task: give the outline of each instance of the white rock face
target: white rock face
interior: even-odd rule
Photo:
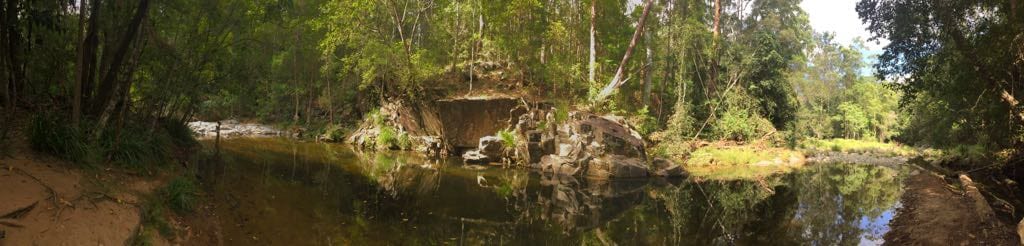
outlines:
[[[265,125],[249,123],[240,123],[236,120],[227,120],[221,121],[220,128],[220,135],[223,137],[242,137],[244,136],[251,137],[282,136],[286,134],[284,132]],[[187,124],[192,131],[197,135],[201,137],[213,137],[217,135],[217,122],[194,121]]]

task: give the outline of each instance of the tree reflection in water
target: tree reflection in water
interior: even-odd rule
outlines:
[[[224,158],[221,166],[213,165],[202,172],[221,224],[226,226],[223,235],[237,243],[302,245],[331,243],[356,244],[545,244],[692,245],[854,245],[863,240],[880,240],[901,191],[902,171],[885,167],[850,164],[817,164],[789,173],[767,177],[754,181],[707,181],[651,179],[624,181],[603,181],[539,174],[524,170],[464,166],[456,160],[433,162],[404,153],[359,153],[340,145],[323,145],[275,140],[230,140],[222,143]]]

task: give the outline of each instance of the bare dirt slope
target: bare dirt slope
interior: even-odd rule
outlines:
[[[29,149],[24,137],[17,133],[10,139],[12,148],[8,156],[0,156],[0,246],[13,245],[126,245],[139,229],[141,219],[138,205],[141,201],[141,194],[149,194],[158,185],[156,179],[144,179],[136,176],[109,170],[84,171],[69,163],[46,156],[35,154]]]
[[[907,181],[905,193],[901,199],[902,205],[896,217],[890,224],[892,230],[884,236],[887,245],[1017,245],[1019,241],[1015,233],[1006,225],[991,215],[991,210],[984,201],[979,202],[980,194],[973,194],[978,191],[969,187],[962,188],[958,185],[950,185],[941,177],[928,172],[922,172],[911,176]]]

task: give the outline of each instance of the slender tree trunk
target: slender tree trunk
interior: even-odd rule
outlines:
[[[298,61],[297,52],[293,52],[292,71],[293,74],[292,77],[294,89],[294,99],[295,101],[293,115],[293,123],[297,123],[299,119],[300,103],[300,93],[298,90],[299,86],[298,71]],[[296,29],[295,36],[295,40],[297,44],[299,40],[299,34]],[[297,49],[296,47],[292,49]]]
[[[650,35],[646,35],[645,38],[646,43],[645,47],[646,59],[645,65],[643,67],[643,74],[644,80],[643,89],[642,102],[644,106],[650,106],[650,98],[652,90],[652,76],[653,56],[651,46],[652,45]]]
[[[96,98],[101,100],[98,105],[102,106],[98,123],[94,132],[93,140],[97,140],[105,127],[114,108],[117,97],[111,97],[111,95],[123,89],[126,94],[132,83],[131,77],[134,72],[134,67],[126,75],[127,79],[122,80],[118,79],[118,74],[121,66],[123,65],[131,44],[135,40],[148,11],[149,5],[149,0],[141,0],[139,5],[126,33],[123,37],[112,59],[114,59],[110,65],[108,70],[104,73],[103,78],[104,83],[112,85],[112,91],[100,91],[104,96]]]
[[[141,25],[148,12],[150,0],[140,0],[139,4],[125,34],[121,39],[106,69],[102,74],[101,83],[104,85],[100,87],[99,96],[93,100],[97,103],[97,107],[101,109],[106,108],[111,101],[111,95],[113,91],[106,88],[115,87],[120,87],[116,84],[120,83],[117,78],[118,73],[125,62],[125,58],[130,49],[131,45],[138,33]],[[105,111],[103,114],[107,114]]]
[[[713,98],[717,91],[717,85],[719,74],[719,65],[718,42],[720,31],[721,4],[721,0],[715,0],[712,34],[712,49],[709,80],[708,85],[708,89],[709,93],[708,98]]]
[[[91,0],[90,3],[89,19],[87,21],[87,26],[83,50],[83,60],[81,60],[82,68],[82,75],[80,79],[78,89],[80,90],[79,97],[76,101],[80,104],[79,113],[89,108],[89,104],[81,105],[91,101],[92,95],[92,90],[96,73],[96,65],[97,51],[99,43],[98,33],[100,28],[99,23],[102,0]]]
[[[1011,20],[1017,20],[1018,5],[1018,1],[1020,0],[1010,0],[1010,12]]]
[[[72,90],[72,122],[75,127],[79,125],[81,114],[81,93],[83,78],[85,55],[85,13],[86,15],[85,7],[88,1],[89,0],[80,0],[78,9],[79,13],[79,26],[78,37],[76,40],[78,46],[76,58],[76,63],[75,67],[76,77]]]
[[[6,43],[6,61],[8,76],[4,85],[7,89],[7,106],[12,114],[16,110],[18,93],[17,84],[23,80],[23,76],[22,63],[19,56],[20,50],[21,35],[18,29],[18,1],[14,0],[8,0],[4,18],[6,18],[5,25],[0,27],[6,29],[5,33]]]
[[[629,45],[619,65],[613,78],[610,82],[597,96],[594,101],[599,102],[603,100],[613,92],[617,88],[626,82],[622,77],[625,72],[625,68],[641,35],[642,35],[646,19],[650,12],[650,8],[653,3],[651,0],[647,0],[644,7],[642,15],[641,15],[636,28]]]
[[[327,102],[328,106],[327,107],[329,114],[329,125],[333,125],[335,122],[334,114],[335,109],[333,107],[333,97],[331,91],[331,80],[334,80],[328,77],[327,82],[327,86],[326,90],[327,98]]]
[[[8,84],[10,75],[6,61],[7,56],[3,55],[0,55],[0,88],[0,99],[2,102],[5,110],[11,110],[11,105]],[[0,50],[6,50],[5,47],[7,36],[7,18],[6,20],[7,13],[5,4],[0,4]],[[5,120],[12,114],[9,111],[6,115]],[[5,121],[5,125],[8,125]]]
[[[588,81],[591,86],[596,85],[595,73],[596,73],[596,19],[596,2],[599,0],[591,0],[590,17],[589,45],[589,49],[588,72]]]

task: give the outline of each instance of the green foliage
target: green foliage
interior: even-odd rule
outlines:
[[[651,116],[646,105],[633,114],[632,116],[628,118],[629,121],[636,129],[641,135],[646,136],[652,133],[659,128],[658,122],[655,118]]]
[[[766,162],[772,165],[799,165],[803,163],[790,163],[790,158],[802,158],[801,154],[797,152],[789,150],[774,148],[734,147],[703,147],[692,152],[689,159],[685,163],[689,166],[722,166],[753,165],[762,162]],[[779,160],[778,164],[775,160]]]
[[[165,238],[170,238],[174,237],[174,228],[167,222],[165,212],[169,209],[180,215],[192,212],[195,208],[198,201],[199,191],[195,179],[184,176],[180,176],[173,179],[166,185],[158,189],[151,195],[145,199],[141,207],[141,212],[142,222],[144,226],[142,231],[131,240],[131,245],[152,245],[151,239],[150,230],[156,230],[159,234]]]
[[[893,87],[902,93],[902,104],[912,115],[908,127],[910,131],[899,137],[904,141],[940,147],[956,144],[994,144],[999,147],[1013,146],[1020,133],[1014,130],[1023,120],[1017,116],[1021,109],[1012,107],[1001,97],[1004,93],[1020,100],[1014,92],[1021,90],[1020,75],[1024,70],[1020,63],[1024,48],[1020,44],[1021,20],[1013,17],[1016,10],[1010,7],[1009,1],[986,1],[950,0],[938,4],[915,1],[860,1],[857,6],[858,15],[869,27],[873,39],[886,39],[890,41],[878,59],[875,71],[879,79],[900,80]]]
[[[380,127],[378,134],[375,139],[375,145],[378,150],[384,150],[393,148],[398,146],[398,133],[396,129],[390,126],[385,125]]]
[[[195,208],[198,198],[199,193],[197,184],[193,178],[185,177],[177,177],[169,182],[166,186],[157,191],[162,201],[169,205],[167,206],[177,213],[182,214],[192,212]]]
[[[145,129],[130,124],[118,129],[109,129],[104,132],[100,138],[97,144],[104,154],[115,164],[124,167],[136,170],[145,170],[155,166],[161,166],[167,164],[170,157],[170,149],[172,145],[171,137],[163,129],[151,130]]]
[[[766,119],[748,110],[736,107],[730,107],[721,113],[721,117],[716,121],[711,132],[713,138],[740,141],[747,141],[756,140],[774,130],[770,122]]]
[[[322,135],[326,141],[331,142],[336,142],[340,141],[344,139],[346,130],[343,126],[336,124],[331,124],[324,128]]]
[[[500,138],[505,146],[510,149],[517,145],[517,137],[512,131],[508,129],[502,129],[502,130],[497,131],[496,136]]]
[[[179,147],[185,148],[194,146],[198,144],[191,130],[185,123],[173,120],[168,119],[164,119],[159,122],[166,132],[168,136],[175,145]]]
[[[412,143],[410,137],[408,133],[403,131],[399,135],[396,141],[395,145],[397,145],[400,149],[407,150],[411,149]]]
[[[165,218],[165,212],[167,208],[167,205],[165,201],[155,196],[145,200],[141,208],[142,223],[148,228],[156,229],[163,237],[172,237],[174,232],[173,228],[170,225]],[[138,236],[137,240],[132,240],[139,245],[147,245],[147,242],[151,240],[148,230],[143,232]]]
[[[970,162],[982,162],[988,160],[992,160],[992,153],[983,145],[957,145],[945,151],[944,152],[944,157],[953,159],[958,160]]]
[[[28,129],[29,141],[33,150],[53,155],[62,159],[80,164],[89,165],[92,161],[90,156],[94,154],[95,148],[88,144],[87,137],[78,127],[61,122],[58,118],[47,113],[40,113],[33,118]]]
[[[831,151],[849,153],[867,153],[891,156],[909,156],[917,154],[918,151],[910,147],[893,143],[886,143],[869,140],[845,139],[808,139],[801,143],[804,149],[816,151]]]
[[[834,117],[834,121],[838,123],[839,128],[844,132],[844,136],[850,138],[858,138],[870,136],[871,132],[868,132],[867,129],[869,122],[865,112],[858,106],[850,102],[841,103],[838,108],[839,113]]]

